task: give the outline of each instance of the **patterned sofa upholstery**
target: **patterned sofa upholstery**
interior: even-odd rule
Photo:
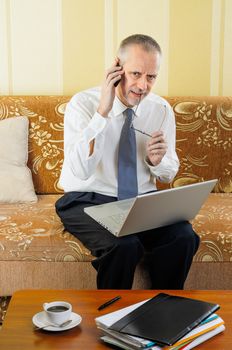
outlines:
[[[11,295],[15,290],[23,288],[96,288],[95,280],[96,274],[90,263],[93,258],[88,250],[75,238],[64,229],[54,210],[54,203],[62,194],[62,189],[57,185],[63,161],[63,118],[66,104],[71,96],[1,96],[0,101],[0,119],[15,117],[22,115],[27,116],[29,120],[29,159],[28,164],[32,172],[35,189],[39,199],[37,203],[0,204],[0,295]],[[186,283],[186,288],[197,289],[232,289],[232,144],[232,98],[224,97],[166,97],[176,114],[177,132],[177,150],[181,164],[179,172],[170,186],[174,187],[215,178],[219,179],[218,183],[197,216],[193,221],[193,226],[201,238],[201,243]],[[138,267],[135,275],[134,288],[149,289],[149,279],[142,262]]]

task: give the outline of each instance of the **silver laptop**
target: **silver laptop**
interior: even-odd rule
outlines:
[[[134,198],[104,204],[85,208],[84,211],[114,235],[118,237],[140,232],[159,227],[170,225],[181,221],[192,220],[198,213],[202,205],[217,182],[215,178],[214,180],[207,181],[170,189],[158,191],[138,196]]]

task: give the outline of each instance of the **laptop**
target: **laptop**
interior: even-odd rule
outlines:
[[[112,202],[101,205],[88,207],[84,209],[85,212],[109,231],[116,236],[119,237],[152,229],[176,223],[182,221],[188,221],[194,219],[209,194],[217,182],[217,178],[213,180],[207,181],[170,189],[158,191],[141,195],[134,198]]]

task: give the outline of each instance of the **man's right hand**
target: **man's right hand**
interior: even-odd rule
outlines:
[[[99,106],[97,112],[104,117],[107,117],[112,108],[115,96],[115,88],[114,84],[119,80],[121,79],[121,76],[124,72],[123,68],[119,66],[118,67],[119,61],[118,57],[117,59],[116,57],[115,62],[111,68],[106,71],[106,73],[104,81],[102,85],[102,88],[100,101]]]

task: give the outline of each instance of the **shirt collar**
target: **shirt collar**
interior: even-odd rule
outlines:
[[[128,107],[122,103],[118,97],[116,95],[113,103],[113,107],[110,113],[110,116],[115,117],[117,117],[124,113],[125,111]],[[141,102],[137,110],[137,105],[131,108],[135,111],[134,112],[136,111],[136,117],[139,117],[140,115],[140,106],[142,102]]]

